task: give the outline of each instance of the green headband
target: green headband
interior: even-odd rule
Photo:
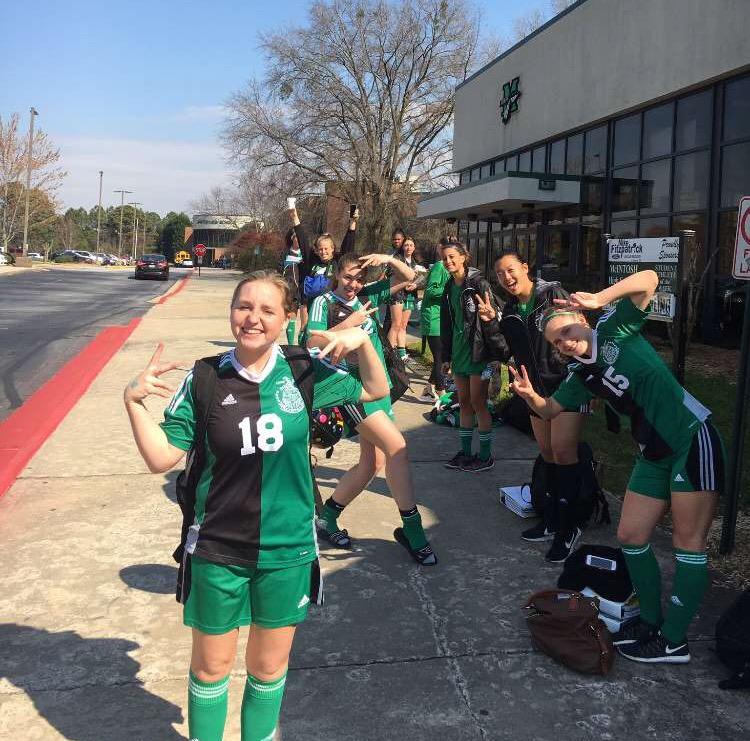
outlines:
[[[560,316],[570,315],[573,316],[578,316],[580,312],[573,311],[562,309],[558,310],[554,310],[549,313],[543,317],[542,322],[542,330],[544,331],[548,322],[553,318]]]

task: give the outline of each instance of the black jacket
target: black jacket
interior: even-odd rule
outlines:
[[[472,362],[479,362],[490,359],[487,354],[484,334],[480,325],[481,321],[478,315],[477,308],[476,294],[483,296],[488,292],[493,296],[490,284],[483,278],[481,273],[478,269],[470,267],[462,287],[461,298],[463,310],[463,316],[464,336],[468,338],[472,349]],[[453,309],[450,300],[450,290],[455,281],[451,277],[447,283],[441,301],[440,323],[441,329],[442,357],[443,362],[451,362],[452,356],[453,322],[454,324]]]
[[[482,327],[486,349],[490,359],[507,362],[510,357],[514,358],[517,366],[525,365],[535,391],[542,396],[551,396],[567,375],[567,361],[560,358],[550,343],[544,338],[541,322],[544,312],[554,305],[553,300],[558,298],[567,299],[569,295],[558,282],[548,282],[538,278],[534,282],[535,306],[525,323],[520,316],[517,297],[512,297],[505,303],[500,321],[496,319],[489,322],[484,322]]]

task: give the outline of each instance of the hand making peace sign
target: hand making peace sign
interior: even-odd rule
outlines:
[[[135,377],[125,389],[124,396],[126,402],[140,402],[150,395],[155,395],[167,398],[171,397],[175,389],[162,380],[161,376],[173,370],[179,369],[183,364],[179,362],[159,362],[165,345],[160,342],[147,366],[139,375]]]
[[[491,302],[490,292],[486,290],[484,300],[478,292],[476,295],[478,306],[478,313],[482,321],[488,322],[496,318],[496,312]]]

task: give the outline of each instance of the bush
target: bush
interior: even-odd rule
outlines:
[[[54,257],[54,263],[71,263],[75,262],[74,256],[69,255],[59,255]]]

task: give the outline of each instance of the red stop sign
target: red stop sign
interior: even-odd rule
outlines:
[[[194,249],[195,256],[202,257],[206,254],[206,246],[203,244],[197,244]]]

